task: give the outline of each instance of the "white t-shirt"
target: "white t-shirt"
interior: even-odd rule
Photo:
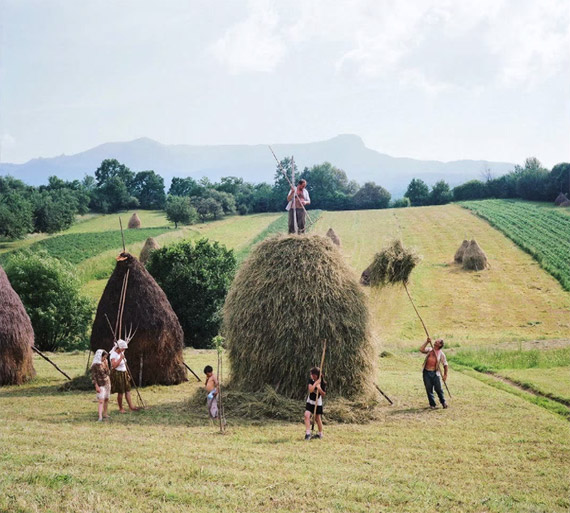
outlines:
[[[126,372],[126,356],[121,362],[115,369],[115,370],[123,372]],[[110,356],[111,362],[114,360],[119,360],[120,356],[120,354],[113,349],[110,353]]]

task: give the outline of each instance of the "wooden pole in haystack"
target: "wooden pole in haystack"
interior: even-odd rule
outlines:
[[[293,207],[295,206],[296,201],[295,201],[298,197],[296,190],[297,190],[294,184],[288,176],[286,172],[283,168],[280,162],[276,156],[271,146],[268,146],[276,161],[279,169],[285,177],[289,184],[292,190],[294,190]],[[307,228],[309,228],[314,223],[305,208],[303,204],[301,203],[303,209],[308,219],[310,224]],[[296,224],[296,216],[294,216],[295,222]],[[294,167],[294,160],[293,162],[293,169]]]
[[[47,361],[52,365],[62,374],[69,380],[71,380],[71,378],[52,361],[46,356],[38,349],[34,346],[31,346],[32,350],[34,351]]]
[[[184,366],[194,375],[199,382],[201,382],[201,380],[195,372],[184,362],[183,361]]]
[[[220,430],[220,434],[224,434],[225,426],[223,408],[223,404],[221,382],[222,377],[221,373],[222,363],[223,337],[219,336],[215,336],[213,341],[215,346],[217,350],[217,365],[218,399],[218,415]]]
[[[382,391],[376,383],[374,383],[374,384],[376,388],[381,394],[381,395],[385,397],[390,404],[391,405],[393,405],[393,403],[391,399]]]
[[[319,379],[321,379],[322,381],[323,376],[324,358],[325,360],[326,347],[327,343],[326,338],[323,342],[323,348],[321,360],[319,370],[320,368],[320,375]],[[311,431],[314,431],[315,419],[316,419],[318,402],[319,398],[319,393],[317,389],[316,393],[316,397],[311,428]]]
[[[127,252],[126,251],[125,241],[124,237],[124,233],[122,225],[122,221],[120,217],[119,218],[120,227],[122,240],[123,249],[123,253]]]

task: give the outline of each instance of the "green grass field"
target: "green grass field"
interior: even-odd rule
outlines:
[[[148,410],[121,416],[112,402],[110,422],[97,424],[94,392],[58,392],[63,379],[50,365],[35,356],[37,379],[22,387],[0,387],[0,512],[207,511],[264,512],[563,512],[570,512],[570,428],[568,407],[559,401],[569,397],[570,294],[531,257],[490,224],[457,205],[379,211],[323,212],[313,231],[324,234],[331,226],[342,240],[342,250],[357,277],[385,242],[397,236],[422,255],[422,261],[412,275],[410,290],[432,335],[445,337],[452,369],[448,383],[453,396],[448,410],[428,410],[421,377],[421,354],[412,351],[426,338],[403,289],[368,290],[373,335],[378,351],[392,355],[378,360],[377,382],[395,403],[380,403],[379,420],[362,425],[326,424],[324,441],[303,442],[302,403],[298,423],[228,418],[228,431],[222,437],[208,420],[204,409],[189,408],[189,399],[200,385],[195,379],[174,387],[152,386],[142,391]],[[285,226],[283,213],[240,217],[166,231],[157,237],[160,245],[177,239],[208,237],[235,249],[240,260],[246,257],[253,244]],[[84,291],[97,298],[113,266],[118,248],[111,248],[82,261],[78,266],[84,277]],[[483,272],[464,272],[452,259],[463,238],[476,238],[488,255],[492,268]],[[72,228],[76,234],[116,231],[114,216],[89,218]],[[72,377],[85,371],[86,353],[50,355]],[[204,364],[216,364],[213,351],[185,350],[185,361],[201,375]],[[146,226],[150,228],[168,226],[157,212]],[[490,367],[495,375],[475,371],[476,363]],[[129,250],[138,255],[143,241],[130,243]]]

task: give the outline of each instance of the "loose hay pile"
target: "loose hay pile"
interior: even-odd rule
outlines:
[[[153,251],[160,248],[159,244],[156,241],[153,237],[149,237],[145,242],[144,246],[141,250],[139,260],[142,264],[146,264],[152,252]]]
[[[0,266],[0,386],[9,385],[19,385],[25,383],[35,376],[35,371],[33,366],[32,347],[34,343],[34,334],[31,322],[20,298],[12,287],[4,270]]]
[[[130,229],[137,229],[141,227],[141,221],[136,212],[135,213],[134,212],[129,220],[128,225],[129,230]]]
[[[467,270],[471,270],[480,271],[486,269],[488,265],[488,261],[485,254],[476,241],[477,240],[472,239],[469,243],[468,247],[466,248],[463,257],[463,269]]]
[[[568,197],[564,193],[560,192],[555,201],[554,200],[555,205],[559,206],[563,203],[569,201]]]
[[[327,230],[326,236],[330,238],[334,244],[340,247],[341,246],[341,242],[340,239],[331,227],[328,231]]]
[[[462,263],[464,254],[469,244],[469,240],[463,240],[462,244],[461,245],[457,250],[454,256],[454,261],[457,263]]]
[[[184,343],[182,328],[165,294],[145,268],[136,258],[127,253],[121,253],[125,260],[119,261],[105,288],[99,304],[91,335],[91,348],[94,352],[100,348],[110,351],[113,346],[113,336],[105,317],[106,313],[114,329],[117,316],[123,278],[129,268],[129,274],[123,318],[123,326],[137,328],[136,333],[126,352],[127,362],[138,386],[141,356],[143,364],[142,385],[160,384],[167,385],[177,384],[187,380],[182,354]]]
[[[375,255],[374,259],[369,269],[370,285],[375,287],[399,283],[408,283],[410,274],[420,260],[418,255],[413,251],[404,247],[400,240],[394,240],[384,249]]]
[[[279,236],[260,243],[242,266],[232,285],[224,306],[224,333],[228,343],[232,374],[230,389],[256,394],[267,384],[281,396],[299,401],[306,399],[308,370],[320,361],[323,340],[327,339],[327,350],[324,373],[329,387],[327,402],[329,411],[332,396],[370,402],[375,394],[372,389],[374,355],[368,328],[369,316],[364,296],[342,256],[328,238],[313,236]],[[302,403],[296,402],[297,412],[302,411]],[[229,412],[232,400],[225,402]]]

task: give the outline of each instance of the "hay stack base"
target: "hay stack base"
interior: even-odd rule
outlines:
[[[485,254],[478,244],[476,240],[472,239],[469,243],[468,247],[466,248],[463,256],[463,260],[462,264],[464,270],[469,270],[482,271],[488,267],[488,262],[487,258]]]
[[[305,403],[298,400],[287,398],[275,392],[273,388],[266,385],[263,389],[257,392],[247,392],[225,387],[223,393],[223,400],[225,416],[230,419],[235,418],[254,421],[265,420],[277,420],[298,423],[303,422]],[[371,398],[366,401],[352,401],[342,398],[326,399],[324,407],[323,423],[327,424],[331,422],[363,424],[380,419],[381,408],[378,398]],[[206,391],[200,387],[190,398],[189,406],[192,411],[203,411],[206,417]]]
[[[9,385],[20,385],[32,379],[35,375],[33,364],[33,354],[31,348],[34,344],[34,333],[30,319],[19,296],[12,287],[4,270],[0,266],[0,386]]]
[[[329,388],[328,399],[335,397],[363,400],[374,395],[372,386],[375,358],[368,327],[369,317],[365,296],[340,252],[328,238],[315,235],[274,237],[259,244],[243,264],[233,283],[225,303],[223,332],[227,341],[232,372],[231,388],[256,394],[262,386],[268,385],[279,394],[287,398],[305,400],[310,367],[320,363],[324,338],[328,341],[324,372]]]
[[[141,227],[141,221],[139,217],[136,212],[135,213],[134,212],[129,220],[128,225],[129,230],[130,229],[137,229]]]

